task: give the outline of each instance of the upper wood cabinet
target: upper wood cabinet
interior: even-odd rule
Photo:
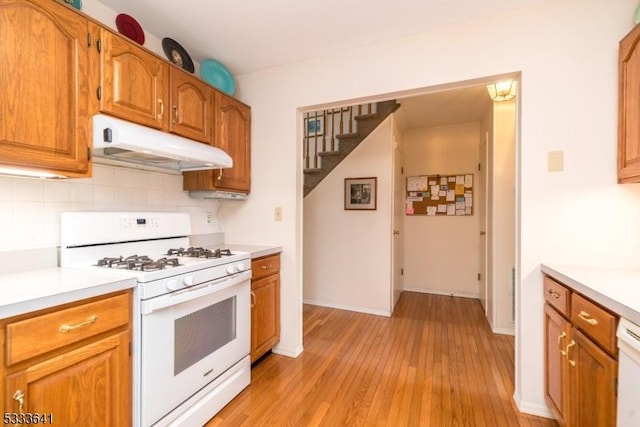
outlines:
[[[184,172],[184,190],[222,190],[249,193],[251,181],[250,166],[250,139],[251,117],[250,108],[244,104],[234,99],[216,91],[214,100],[215,110],[215,124],[214,145],[228,153],[233,158],[233,167],[228,169],[191,172]]]
[[[160,129],[167,129],[169,110],[169,64],[165,61],[106,29],[94,26],[98,29],[93,29],[92,33],[95,37],[93,65],[94,74],[97,70],[98,76],[93,79],[98,85],[95,90],[99,111],[103,112],[144,125]],[[96,65],[96,55],[100,59]]]
[[[619,42],[619,103],[618,114],[619,118],[618,129],[618,183],[640,182],[640,52],[637,45],[640,40],[640,26],[637,26]]]
[[[170,67],[171,115],[169,122],[169,131],[189,138],[210,144],[213,142],[213,124],[214,118],[213,113],[214,91],[211,87],[194,77],[175,67]]]
[[[0,38],[2,45],[0,52],[0,165],[11,167],[37,169],[65,176],[79,177],[90,175],[88,135],[88,51],[87,42],[88,20],[68,7],[50,0],[1,0],[0,5]]]

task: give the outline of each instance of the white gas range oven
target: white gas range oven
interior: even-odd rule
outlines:
[[[251,264],[249,254],[221,249],[190,248],[188,236],[191,232],[189,215],[185,213],[111,212],[71,212],[61,214],[61,267],[100,269],[108,268],[136,278],[138,283],[134,291],[133,348],[134,426],[190,426],[203,425],[250,383],[250,290]]]

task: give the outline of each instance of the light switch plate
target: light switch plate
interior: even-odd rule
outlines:
[[[563,151],[548,151],[548,172],[556,172],[563,171]]]
[[[282,211],[282,207],[278,206],[276,208],[275,206],[274,216],[274,220],[277,221],[282,221],[282,217],[283,213]]]

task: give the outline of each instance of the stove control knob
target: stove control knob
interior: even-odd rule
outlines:
[[[242,263],[238,263],[236,268],[239,272],[246,271],[248,268],[247,264],[240,262]]]
[[[234,274],[238,272],[238,271],[235,265],[228,265],[226,268],[227,275],[228,274]]]
[[[171,279],[167,281],[166,286],[167,289],[173,291],[180,289],[182,287],[180,283],[175,279]]]
[[[192,286],[193,284],[193,276],[186,276],[183,278],[183,282],[184,286]]]

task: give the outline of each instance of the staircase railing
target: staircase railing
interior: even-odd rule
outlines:
[[[303,143],[304,169],[317,169],[321,168],[321,158],[320,153],[335,152],[339,151],[339,138],[357,133],[357,122],[356,118],[365,115],[375,114],[377,111],[377,103],[367,103],[356,105],[304,113],[304,126]]]

